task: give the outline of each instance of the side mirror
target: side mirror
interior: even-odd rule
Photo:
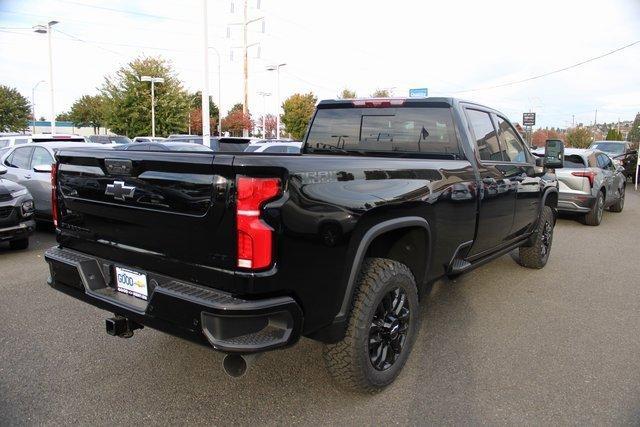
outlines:
[[[5,166],[1,165],[0,166],[0,175],[6,174],[8,170],[7,169]]]
[[[44,164],[40,165],[37,165],[33,168],[35,172],[46,173],[51,173],[52,167],[50,164]]]
[[[560,140],[547,140],[545,145],[544,166],[548,168],[562,168],[564,161],[564,143]]]

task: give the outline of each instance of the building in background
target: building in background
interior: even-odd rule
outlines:
[[[76,134],[82,136],[87,136],[94,135],[94,127],[75,127],[73,123],[69,121],[56,121],[56,133],[65,134]],[[27,133],[32,133],[34,129],[34,123],[35,125],[35,134],[44,133],[51,133],[51,125],[50,121],[29,121]],[[110,135],[114,134],[108,129],[102,127],[98,129],[98,134],[103,135]]]

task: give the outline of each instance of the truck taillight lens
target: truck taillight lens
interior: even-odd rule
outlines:
[[[58,164],[53,162],[51,169],[51,194],[52,216],[54,226],[58,227],[58,203],[56,187],[57,189],[57,181],[56,183],[57,178]]]
[[[585,177],[589,179],[590,187],[593,187],[593,185],[595,177],[595,173],[592,171],[577,171],[570,173],[574,176],[583,177]]]
[[[237,179],[237,199],[236,210],[237,232],[237,267],[255,270],[268,267],[272,263],[273,241],[273,229],[260,218],[262,206],[268,201],[279,195],[281,191],[281,181],[277,178],[259,178],[240,176]]]

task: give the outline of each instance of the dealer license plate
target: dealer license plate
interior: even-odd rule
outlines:
[[[131,295],[140,299],[147,300],[148,296],[147,279],[145,274],[121,267],[115,267],[117,290],[120,292]]]

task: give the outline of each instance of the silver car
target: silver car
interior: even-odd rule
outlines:
[[[7,169],[7,173],[2,177],[26,187],[33,197],[35,208],[35,219],[40,220],[50,221],[52,217],[51,208],[51,166],[54,162],[55,152],[62,148],[71,147],[93,147],[105,149],[112,148],[107,145],[81,142],[55,141],[53,142],[33,143],[25,145],[17,145],[2,154],[0,161]]]
[[[564,168],[555,170],[559,185],[558,211],[584,213],[584,224],[596,226],[600,224],[604,209],[608,207],[613,212],[621,212],[624,206],[626,180],[624,174],[624,168],[615,165],[609,156],[601,151],[593,149],[575,149],[569,148],[565,150]]]

